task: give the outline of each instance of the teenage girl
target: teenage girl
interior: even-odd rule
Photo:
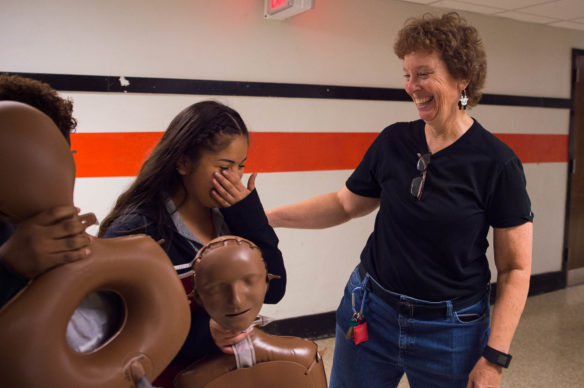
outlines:
[[[286,273],[276,234],[269,225],[255,187],[255,174],[251,174],[246,187],[241,181],[247,156],[249,137],[247,128],[239,114],[234,110],[220,103],[212,101],[203,101],[187,107],[174,118],[128,190],[119,197],[114,208],[101,224],[99,237],[112,237],[131,234],[144,233],[161,243],[182,280],[188,295],[192,290],[192,273],[191,264],[198,250],[205,244],[216,237],[228,234],[237,235],[249,239],[260,247],[267,265],[268,272],[280,276],[279,280],[272,280],[265,299],[265,303],[276,303],[285,295]],[[230,345],[242,339],[247,333],[234,333],[224,329],[210,318],[202,308],[191,302],[191,328],[185,343],[173,362],[153,384],[157,386],[171,387],[174,375],[191,363],[205,355],[221,351],[230,352]]]

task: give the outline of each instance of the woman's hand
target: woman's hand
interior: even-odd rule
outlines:
[[[247,187],[243,185],[238,174],[225,170],[220,173],[215,171],[213,178],[213,188],[211,192],[212,198],[216,200],[221,207],[228,207],[233,205],[245,198],[255,187],[255,179],[258,173],[252,173],[248,181]]]
[[[243,332],[237,331],[235,332],[224,328],[218,323],[211,318],[209,323],[211,335],[215,343],[224,353],[229,354],[234,354],[233,350],[231,346],[241,341],[248,336],[251,330],[249,329]]]
[[[472,370],[469,376],[469,380],[466,388],[499,388],[502,374],[502,367],[489,363],[485,358],[481,357]]]

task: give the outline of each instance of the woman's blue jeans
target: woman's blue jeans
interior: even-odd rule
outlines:
[[[488,340],[490,312],[488,294],[477,303],[454,312],[451,301],[442,302],[448,307],[444,317],[433,319],[422,319],[410,318],[400,314],[376,295],[369,291],[365,291],[365,280],[360,277],[358,266],[352,273],[345,289],[344,294],[336,314],[336,339],[330,383],[330,388],[367,388],[396,387],[405,372],[411,388],[466,388],[469,373],[479,359]],[[353,292],[357,311],[359,311],[363,300],[363,314],[367,323],[369,340],[356,345],[352,340],[345,337],[353,314],[352,297]],[[399,298],[415,302],[417,304],[436,304],[393,293]]]

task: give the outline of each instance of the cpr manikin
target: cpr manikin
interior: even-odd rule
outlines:
[[[26,388],[66,387],[101,388],[126,388],[146,383],[157,377],[173,358],[185,339],[190,323],[188,302],[183,288],[169,259],[159,245],[147,236],[138,235],[107,240],[95,239],[88,258],[56,267],[35,278],[0,310],[0,386]],[[43,211],[59,206],[72,206],[75,174],[75,165],[67,143],[53,122],[41,112],[27,105],[3,100],[0,104],[0,217],[5,221],[16,224]],[[89,352],[77,352],[68,345],[65,332],[72,315],[84,298],[99,291],[115,294],[119,298],[121,319],[118,329],[102,344]]]
[[[233,346],[234,355],[223,354],[207,357],[195,363],[178,375],[175,381],[175,388],[274,388],[295,388],[302,387],[327,388],[326,377],[322,360],[314,342],[295,337],[271,336],[254,326],[247,338]],[[260,249],[248,240],[234,236],[222,236],[211,241],[200,250],[194,261],[194,297],[215,321],[225,328],[234,331],[243,331],[251,327],[257,320],[272,275],[268,274]]]

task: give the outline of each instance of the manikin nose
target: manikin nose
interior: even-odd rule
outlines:
[[[235,283],[237,284],[232,285],[231,290],[230,300],[231,304],[235,306],[239,306],[241,303],[243,299],[243,294],[244,292],[243,287],[241,284]]]

